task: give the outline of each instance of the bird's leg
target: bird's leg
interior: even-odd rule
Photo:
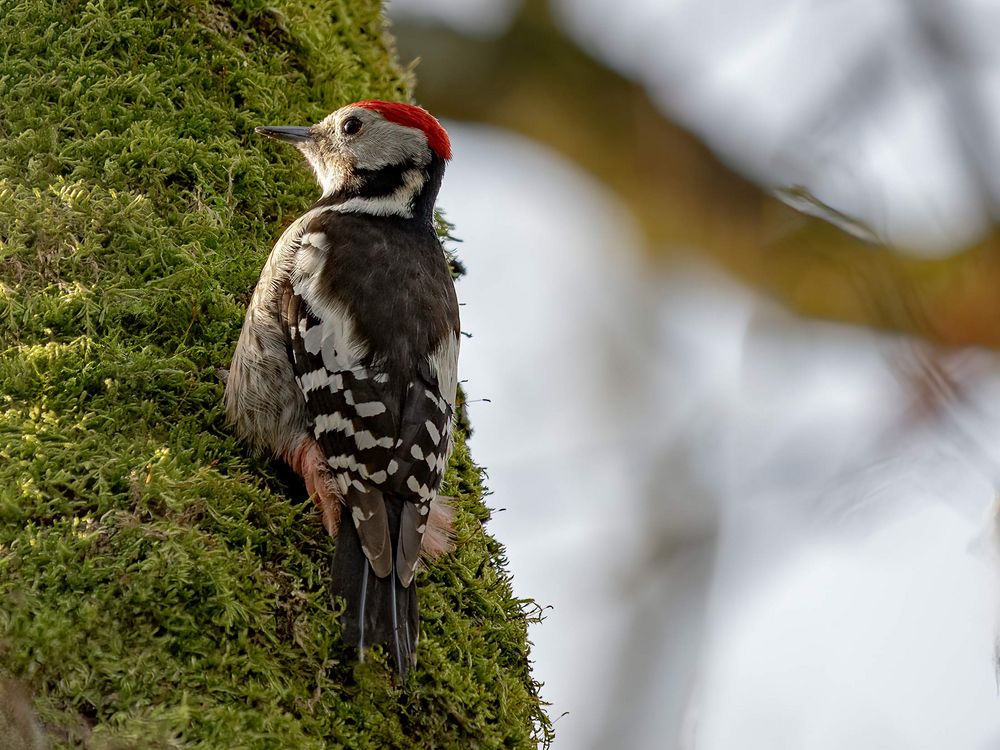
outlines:
[[[295,448],[291,450],[286,459],[291,468],[304,479],[307,491],[321,513],[323,524],[329,535],[335,538],[339,529],[342,509],[342,501],[337,491],[322,449],[312,436],[306,435],[297,444]]]

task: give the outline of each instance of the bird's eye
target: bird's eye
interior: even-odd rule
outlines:
[[[362,127],[362,121],[356,117],[349,117],[342,123],[341,128],[343,134],[348,135],[353,135],[359,132]]]

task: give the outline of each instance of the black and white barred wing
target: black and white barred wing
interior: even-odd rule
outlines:
[[[405,586],[412,580],[432,500],[436,495],[447,461],[456,384],[457,340],[446,342],[422,363],[403,386],[392,382],[371,363],[371,357],[357,346],[350,317],[343,311],[308,301],[309,288],[289,288],[283,298],[290,358],[320,445],[361,539],[362,547],[377,576],[389,575],[395,560],[396,572]],[[394,555],[384,494],[396,495],[401,501],[398,540]]]
[[[457,383],[458,334],[453,331],[420,366],[406,388],[400,415],[400,430],[396,453],[399,469],[394,476],[396,491],[403,484],[409,500],[402,509],[396,568],[401,581],[406,585],[412,580],[419,558],[419,552],[432,502],[435,498],[446,468],[451,448],[451,432]]]
[[[392,569],[392,558],[388,519],[381,493],[368,491],[368,482],[382,478],[377,474],[387,466],[384,457],[394,442],[395,420],[390,410],[393,405],[379,399],[376,406],[358,408],[359,403],[367,404],[367,388],[359,386],[370,378],[351,348],[350,321],[337,311],[327,310],[322,320],[290,284],[283,295],[284,324],[290,360],[312,424],[314,435],[325,456],[334,480],[361,538],[362,547],[377,575],[386,576]]]

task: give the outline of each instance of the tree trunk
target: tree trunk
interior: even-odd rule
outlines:
[[[377,2],[291,2],[179,0],[171,2],[0,0],[0,539],[0,674],[30,691],[49,746],[99,748],[529,748],[552,733],[529,670],[526,603],[513,597],[501,547],[485,533],[481,478],[460,434],[444,491],[457,497],[459,550],[421,575],[422,639],[417,670],[401,690],[378,659],[357,666],[342,642],[326,584],[331,544],[301,486],[274,462],[250,456],[223,423],[218,369],[228,364],[252,287],[274,238],[317,194],[312,179],[295,154],[254,136],[257,124],[310,124],[344,103],[361,98],[406,98],[411,84],[394,62]]]

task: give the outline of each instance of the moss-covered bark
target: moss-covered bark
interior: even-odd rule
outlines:
[[[444,490],[459,497],[459,551],[421,576],[423,637],[418,668],[406,689],[397,689],[381,664],[354,665],[342,644],[325,585],[330,544],[300,488],[271,463],[251,458],[223,425],[217,368],[228,363],[252,286],[276,233],[316,194],[311,179],[294,155],[252,136],[258,123],[311,123],[343,103],[365,97],[404,98],[410,89],[385,44],[377,1],[290,2],[179,0],[167,4],[113,0],[0,0],[0,486],[0,672],[27,684],[55,747],[120,748],[480,748],[529,747],[549,732],[527,659],[525,603],[512,598],[501,547],[484,532],[481,476],[460,438]]]

